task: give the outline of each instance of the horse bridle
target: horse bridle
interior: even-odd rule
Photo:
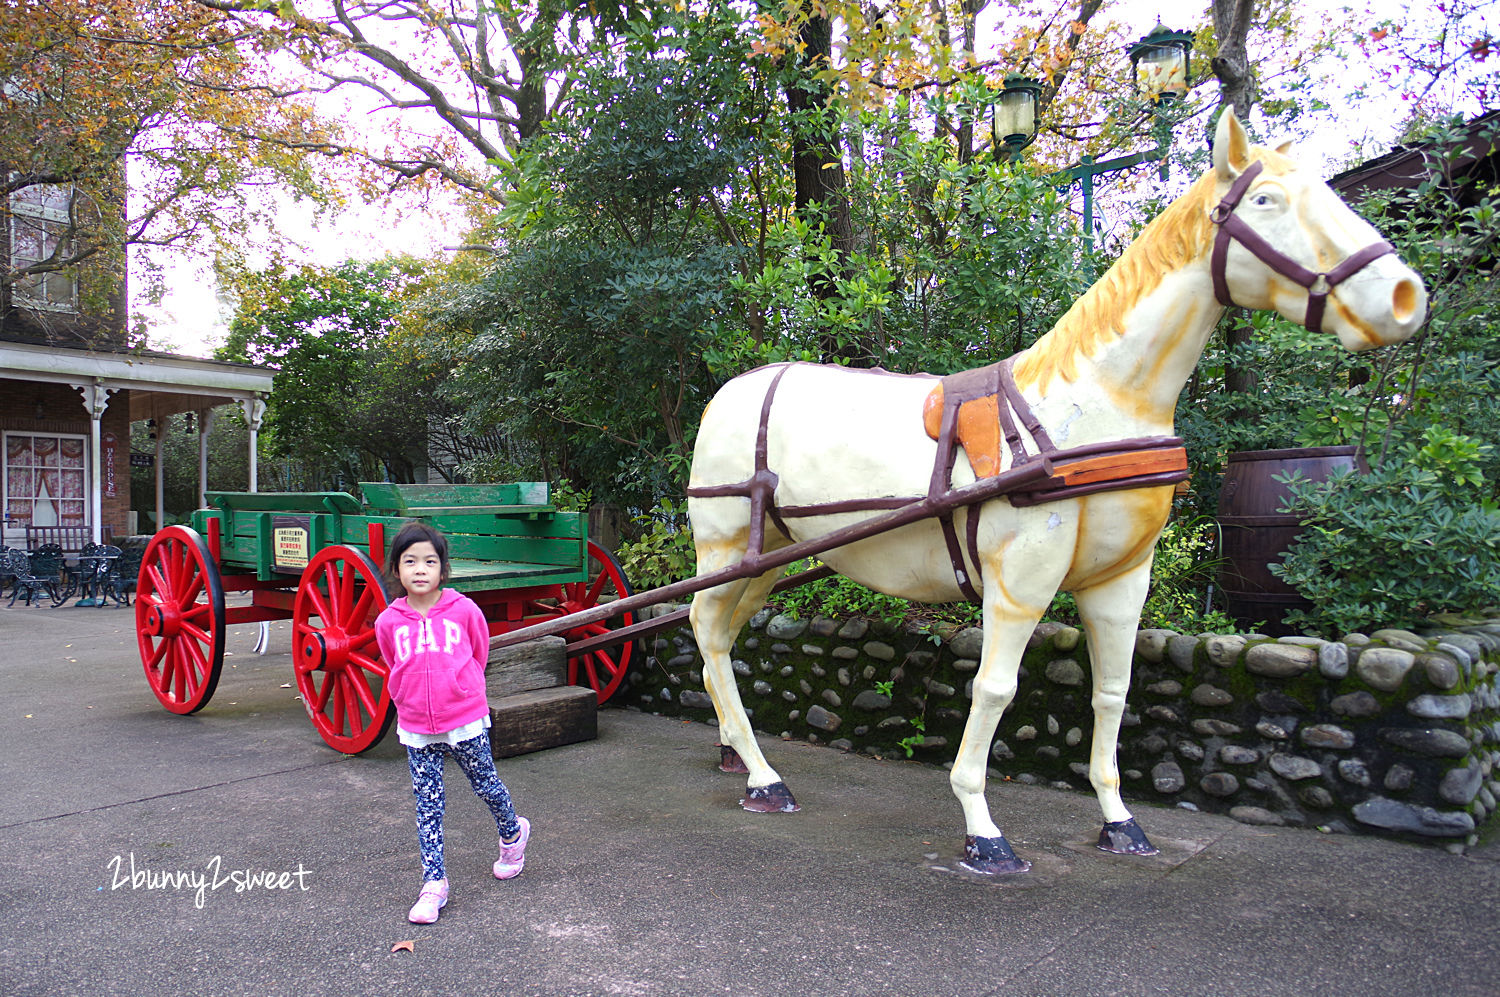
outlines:
[[[1257,159],[1233,183],[1224,197],[1211,213],[1211,219],[1218,227],[1212,252],[1211,269],[1216,297],[1223,306],[1233,305],[1224,270],[1230,242],[1235,240],[1274,271],[1307,289],[1309,294],[1304,324],[1309,331],[1320,332],[1328,294],[1339,284],[1378,258],[1395,251],[1391,244],[1382,240],[1358,250],[1327,273],[1311,271],[1276,249],[1234,213],[1246,191],[1264,167]]]

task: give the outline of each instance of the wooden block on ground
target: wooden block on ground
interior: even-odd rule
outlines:
[[[596,693],[590,688],[576,686],[559,686],[498,697],[490,696],[492,727],[490,733],[494,757],[503,758],[596,738],[598,705]]]
[[[545,636],[528,642],[490,651],[486,672],[486,688],[492,702],[497,698],[535,690],[562,686],[567,683],[565,640],[559,636]]]

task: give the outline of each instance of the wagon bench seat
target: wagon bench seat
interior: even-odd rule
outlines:
[[[554,565],[452,559],[450,563],[449,580],[455,582],[476,582],[530,577],[555,574],[564,569]]]
[[[550,517],[556,513],[555,507],[548,505],[454,505],[452,506],[418,506],[405,508],[402,514],[411,517],[429,517],[443,515],[492,515],[510,517],[522,516],[535,517]]]

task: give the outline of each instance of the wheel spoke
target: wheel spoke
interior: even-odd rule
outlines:
[[[589,683],[593,689],[597,692],[602,688],[605,683],[601,682],[595,667],[595,656],[592,652],[583,657],[583,666],[588,676]]]
[[[212,643],[207,634],[203,634],[200,638],[193,640],[182,640],[184,658],[193,668],[194,688],[206,677],[208,664],[207,657],[207,647],[211,647]]]
[[[349,656],[349,662],[379,677],[384,680],[389,678],[389,670],[382,661],[363,654],[351,652]]]
[[[350,645],[351,649],[362,649],[377,641],[377,632],[372,628],[360,632],[350,639]]]
[[[186,703],[190,694],[187,685],[188,679],[185,660],[185,654],[180,642],[174,641],[171,667],[172,679],[168,686],[168,693],[179,703]]]
[[[355,565],[351,560],[343,563],[339,602],[342,615],[341,619],[347,623],[352,620],[356,586],[358,577]]]
[[[191,576],[186,587],[176,599],[179,606],[185,608],[195,604],[198,596],[204,589],[204,573],[198,572]]]
[[[373,692],[365,681],[363,673],[347,669],[343,674],[344,678],[360,705],[371,718],[376,714],[375,698]]]
[[[331,720],[332,728],[335,733],[342,735],[345,730],[345,714],[346,704],[342,684],[337,681],[337,674],[331,678],[333,702],[333,712]]]
[[[187,545],[179,542],[173,544],[174,557],[173,574],[173,589],[174,593],[181,591],[189,582],[194,563]]]
[[[332,690],[332,674],[325,673],[321,686],[316,682],[316,677],[309,673],[308,679],[314,690],[314,701],[313,705],[316,711],[321,714],[327,709],[329,696]]]
[[[376,715],[373,702],[366,704],[365,700],[369,695],[369,690],[365,688],[362,695],[360,686],[356,679],[356,673],[345,671],[344,676],[350,708],[348,718],[350,736],[356,738],[362,735],[374,721]]]
[[[331,613],[322,593],[314,586],[305,586],[305,591],[312,604],[312,611],[307,615],[319,617],[326,625],[331,619]]]
[[[341,604],[342,600],[340,579],[337,561],[325,564],[321,573],[325,590],[321,593],[323,597],[323,605],[328,611],[328,615],[324,617],[325,624],[337,623],[342,620]]]
[[[348,630],[352,632],[363,627],[375,599],[374,588],[365,584],[361,589],[359,597],[350,612],[348,619]],[[368,632],[373,636],[373,628]]]
[[[184,619],[181,625],[181,633],[185,634],[191,637],[202,645],[211,646],[213,642],[211,637],[206,631],[195,625],[189,623]]]
[[[148,576],[150,580],[149,588],[153,598],[157,604],[161,603],[168,585],[163,574],[163,568],[159,558],[156,564],[148,565]]]
[[[599,596],[604,587],[605,583],[610,580],[607,571],[602,570],[596,578],[586,594],[582,600],[586,607],[592,607],[597,604]]]
[[[162,638],[153,651],[150,657],[146,663],[147,670],[151,672],[159,672],[158,666],[167,652],[170,646],[170,642]]]
[[[606,673],[611,680],[620,673],[622,669],[618,662],[611,657],[606,651],[602,649],[593,653],[604,666]]]
[[[211,621],[213,607],[212,603],[193,603],[192,608],[183,610],[181,618],[183,621],[192,620],[196,620],[204,615],[208,615]]]

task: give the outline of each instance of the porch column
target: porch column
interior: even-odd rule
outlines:
[[[201,409],[197,411],[199,430],[198,442],[199,456],[199,471],[198,508],[206,508],[208,503],[206,498],[208,467],[208,440],[214,419],[214,411],[210,409]]]
[[[153,533],[163,529],[165,512],[164,495],[164,453],[165,417],[161,415],[158,408],[153,407],[153,416],[155,444],[154,474],[156,515]]]
[[[103,387],[97,379],[90,383],[70,385],[80,392],[91,421],[89,509],[89,515],[92,543],[102,543],[102,454],[101,423],[102,417],[109,404],[109,396],[119,389]]]
[[[240,399],[238,403],[249,429],[249,444],[248,465],[249,471],[248,492],[258,492],[258,433],[263,421],[266,408],[265,402],[259,397]]]

